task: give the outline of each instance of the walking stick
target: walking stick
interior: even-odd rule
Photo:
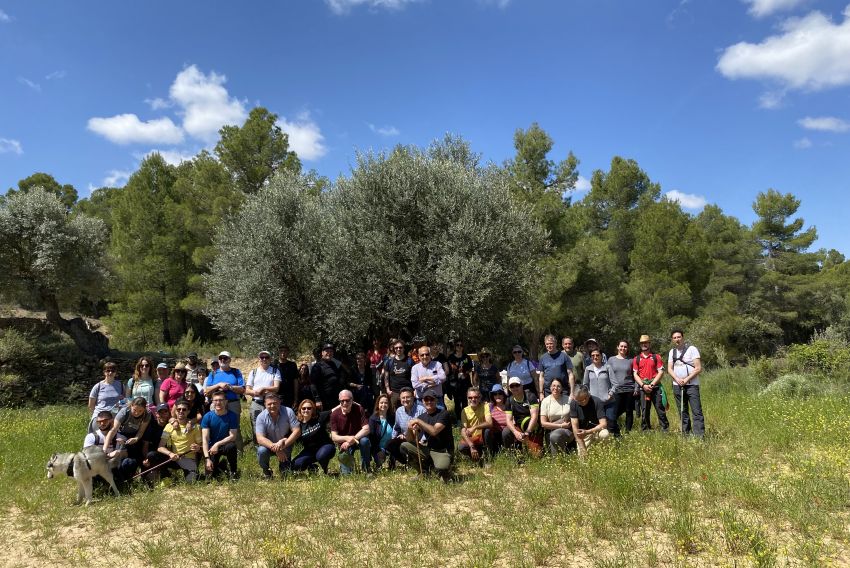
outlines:
[[[685,420],[684,397],[684,385],[680,385],[680,401],[681,423],[681,428],[683,435],[685,432]]]
[[[418,430],[415,434],[415,440],[416,444],[419,469],[420,476],[424,475],[423,470],[422,460],[422,456],[420,448],[419,435]]]
[[[173,461],[170,459],[166,459],[166,460],[157,465],[146,470],[138,473],[133,476],[131,480],[135,479],[145,474],[155,470]],[[178,454],[181,458],[191,452],[187,452],[183,454]]]

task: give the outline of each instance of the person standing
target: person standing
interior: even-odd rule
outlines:
[[[679,329],[673,329],[671,336],[674,346],[670,352],[668,362],[668,371],[673,378],[673,392],[681,417],[683,435],[692,433],[698,437],[703,438],[705,431],[704,418],[700,399],[699,376],[702,371],[700,353],[696,347],[685,342],[683,331]]]
[[[642,402],[641,411],[641,430],[651,430],[651,410],[654,405],[663,432],[667,432],[669,428],[669,423],[666,413],[667,401],[661,382],[664,372],[663,362],[661,356],[652,352],[651,347],[651,338],[645,334],[640,336],[639,343],[641,352],[633,359],[632,368],[634,377],[640,389],[639,396]]]
[[[638,394],[639,388],[632,373],[633,361],[629,354],[629,342],[624,339],[618,342],[616,355],[608,359],[608,365],[613,372],[612,383],[614,394],[614,403],[615,407],[614,422],[618,420],[621,415],[625,414],[625,428],[628,433],[632,430],[634,423],[635,400]],[[619,424],[615,430],[619,431]]]
[[[103,411],[108,411],[115,415],[121,407],[121,401],[125,399],[126,393],[124,386],[117,378],[117,365],[113,362],[106,362],[103,367],[103,380],[99,381],[90,391],[88,401],[88,407],[92,415],[88,430],[92,434],[99,429],[96,427],[98,414]]]
[[[604,406],[605,416],[607,420],[607,428],[610,428],[614,436],[619,436],[619,431],[616,420],[616,406],[614,398],[613,376],[613,372],[608,364],[602,362],[602,355],[601,351],[598,347],[593,349],[590,354],[591,360],[591,364],[586,366],[583,384],[588,387],[591,396],[601,401]]]
[[[254,443],[258,443],[255,424],[258,416],[267,409],[264,397],[268,394],[278,394],[281,383],[281,377],[277,368],[271,366],[271,355],[269,351],[263,350],[258,353],[259,366],[249,373],[245,391],[246,395],[252,399],[249,409],[250,426]]]
[[[575,377],[584,377],[584,354],[577,349],[573,337],[565,336],[562,340],[562,350],[571,360],[573,364],[573,373]],[[569,398],[572,398],[571,393]]]
[[[218,355],[219,369],[207,377],[204,387],[206,396],[211,397],[218,393],[222,393],[226,399],[226,409],[237,416],[236,424],[237,432],[235,442],[237,449],[241,454],[243,443],[239,421],[242,410],[241,402],[242,396],[245,392],[245,385],[242,373],[239,369],[231,367],[231,354],[227,351],[223,351]]]
[[[400,394],[404,388],[412,388],[411,378],[411,374],[414,363],[406,354],[404,341],[398,340],[392,344],[392,356],[387,359],[382,372],[382,387],[386,393],[390,396],[391,406],[394,410],[398,410],[400,403]]]
[[[493,361],[492,353],[487,347],[482,347],[478,353],[478,361],[473,368],[472,383],[479,388],[484,402],[490,402],[490,393],[494,385],[501,385],[501,380],[498,367]]]
[[[322,345],[319,358],[313,365],[310,371],[311,382],[317,387],[322,404],[322,408],[326,410],[334,408],[337,404],[340,391],[344,389],[346,384],[345,371],[334,358],[335,352],[335,346],[331,343],[326,343]]]
[[[455,423],[460,423],[461,416],[463,408],[467,406],[466,392],[472,385],[473,362],[471,358],[464,350],[464,342],[460,339],[456,339],[453,345],[454,349],[452,353],[448,356],[446,361],[448,369],[446,383],[446,394],[454,403],[454,411]]]
[[[419,362],[412,368],[411,375],[411,382],[418,400],[422,401],[425,391],[434,391],[437,395],[438,407],[444,408],[443,399],[443,391],[442,386],[446,379],[444,368],[439,362],[432,360],[430,347],[426,345],[422,345],[418,350]]]
[[[278,359],[274,365],[277,369],[281,378],[280,388],[278,393],[284,406],[294,409],[299,399],[298,394],[299,369],[295,361],[289,359],[290,350],[288,346],[284,344],[278,347]]]
[[[536,372],[534,367],[529,360],[524,357],[524,349],[519,345],[514,345],[512,349],[512,359],[506,367],[508,378],[517,377],[520,379],[523,390],[530,391],[537,396],[537,385],[534,379]]]
[[[538,392],[542,392],[544,397],[551,394],[550,387],[551,382],[556,379],[560,380],[562,385],[568,385],[570,393],[575,385],[575,379],[572,361],[564,352],[557,349],[557,341],[555,335],[549,334],[544,338],[544,344],[546,351],[539,361],[538,372]]]

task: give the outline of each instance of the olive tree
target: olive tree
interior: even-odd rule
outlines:
[[[497,168],[481,168],[462,140],[450,137],[426,150],[401,146],[388,153],[359,155],[354,170],[318,196],[311,191],[306,178],[279,174],[255,196],[249,197],[239,215],[219,229],[217,239],[218,255],[208,281],[209,317],[229,336],[251,345],[278,340],[330,338],[351,345],[370,335],[415,335],[444,336],[451,333],[474,334],[494,330],[514,302],[524,302],[531,281],[533,264],[546,250],[546,234],[529,209],[511,199],[507,176]]]
[[[107,230],[103,221],[80,214],[69,214],[66,206],[58,196],[36,186],[28,191],[11,194],[0,204],[0,266],[0,288],[7,300],[23,301],[45,309],[47,319],[70,336],[84,352],[102,356],[109,350],[106,339],[102,334],[90,332],[82,319],[65,320],[60,313],[60,308],[73,306],[84,295],[98,294],[105,278],[104,255]]]

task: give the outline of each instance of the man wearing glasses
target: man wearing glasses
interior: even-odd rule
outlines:
[[[185,481],[191,482],[196,480],[198,467],[198,453],[202,447],[202,440],[201,427],[189,420],[190,404],[184,399],[179,399],[175,402],[174,409],[176,416],[176,423],[168,423],[163,430],[157,451],[167,458],[169,463],[165,467],[169,469],[179,469],[183,471]]]
[[[223,351],[218,355],[219,369],[207,377],[204,386],[206,396],[211,397],[218,393],[222,393],[226,399],[226,405],[225,409],[235,414],[237,418],[237,426],[236,447],[241,453],[243,445],[242,437],[239,428],[239,419],[242,410],[241,403],[241,398],[245,391],[245,385],[241,370],[230,367],[231,355],[228,351]]]
[[[238,478],[236,441],[238,437],[239,416],[227,408],[227,398],[223,392],[216,392],[212,397],[212,409],[205,414],[201,422],[202,436],[202,448],[205,461],[205,471],[215,477],[225,471],[221,463],[222,455],[226,458],[228,465],[228,474],[230,479],[234,480]]]
[[[253,442],[257,444],[256,430],[255,423],[258,417],[265,409],[264,398],[266,394],[278,394],[281,383],[281,375],[277,368],[271,366],[271,355],[269,351],[263,350],[258,353],[259,366],[251,371],[247,380],[245,392],[251,399],[249,413]]]
[[[424,402],[423,396],[426,391],[430,391],[436,393],[437,399],[437,406],[444,409],[442,384],[446,381],[446,376],[445,371],[442,365],[436,361],[432,360],[431,353],[431,348],[425,344],[418,349],[419,362],[413,366],[411,373],[411,382],[418,399]]]
[[[476,387],[468,388],[466,394],[468,405],[463,408],[461,419],[461,440],[458,451],[471,458],[473,462],[480,462],[485,445],[485,434],[493,425],[488,404],[482,404],[481,391]]]
[[[412,359],[408,358],[405,352],[405,343],[399,339],[391,346],[392,352],[392,356],[388,358],[382,372],[383,389],[390,396],[392,409],[397,410],[400,404],[400,395],[403,389],[408,388],[412,388],[411,377],[412,368],[414,364]]]
[[[354,452],[360,450],[362,470],[367,473],[370,471],[371,447],[369,436],[370,430],[366,413],[362,407],[353,401],[353,393],[348,390],[342,390],[338,396],[339,406],[331,412],[330,421],[331,439],[337,446],[339,451],[340,473],[346,475],[352,473],[354,462]]]

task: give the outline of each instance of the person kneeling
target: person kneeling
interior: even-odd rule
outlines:
[[[413,418],[408,422],[407,441],[402,443],[401,450],[407,456],[408,464],[419,464],[422,474],[435,468],[445,482],[450,479],[454,443],[451,425],[451,415],[446,409],[440,410],[437,406],[437,391],[430,389],[423,393],[422,399],[426,412],[417,418]],[[424,442],[416,441],[424,438]]]
[[[587,453],[587,446],[605,439],[609,436],[605,414],[605,404],[597,398],[591,396],[589,389],[585,384],[576,388],[574,398],[570,403],[570,417],[572,425],[572,430],[576,439],[579,456],[584,458]]]
[[[480,390],[476,387],[470,387],[466,393],[468,405],[461,412],[461,419],[462,423],[461,434],[462,439],[459,446],[459,452],[471,458],[473,462],[481,463],[485,444],[484,433],[491,428],[493,424],[488,404],[482,404],[482,398]]]
[[[274,393],[267,393],[264,397],[264,403],[265,409],[257,416],[254,429],[257,441],[257,457],[265,479],[271,479],[270,459],[273,454],[278,458],[278,466],[281,476],[291,469],[291,453],[292,447],[301,434],[300,424],[292,410],[287,407],[281,407],[280,397]]]
[[[238,415],[228,409],[226,395],[222,392],[216,392],[212,398],[212,410],[205,414],[201,422],[202,434],[202,445],[205,462],[205,471],[215,477],[224,472],[224,468],[221,463],[221,456],[226,457],[229,469],[228,475],[232,481],[238,477],[237,464],[237,449],[236,442],[238,433],[239,419]]]
[[[354,452],[359,450],[361,455],[361,464],[364,472],[370,472],[371,446],[369,438],[370,430],[366,413],[360,405],[353,402],[353,393],[348,390],[342,390],[338,396],[339,406],[332,411],[330,418],[331,440],[337,445],[339,452],[340,474],[351,474],[354,464]]]
[[[198,453],[202,447],[202,439],[201,428],[190,420],[191,404],[185,399],[181,398],[175,402],[174,409],[177,416],[176,423],[169,423],[164,427],[159,445],[158,451],[170,460],[163,467],[170,469],[182,469],[186,482],[196,481],[198,468]]]

